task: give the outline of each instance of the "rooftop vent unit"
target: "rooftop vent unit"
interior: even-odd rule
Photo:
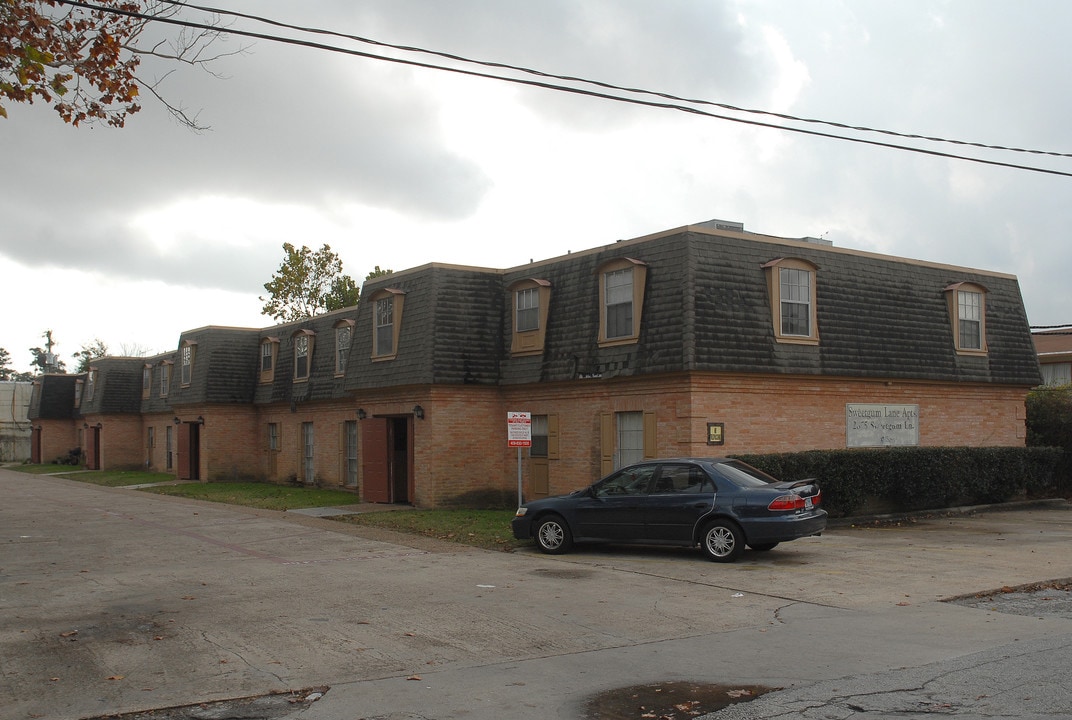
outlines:
[[[744,226],[743,222],[720,220],[722,219],[712,219],[704,222],[697,223],[697,226],[716,230],[744,232]]]
[[[833,242],[824,238],[819,238],[810,236],[806,236],[799,239],[803,242],[805,242],[819,245],[832,246]]]

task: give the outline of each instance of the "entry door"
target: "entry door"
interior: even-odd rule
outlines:
[[[375,417],[362,420],[362,437],[363,499],[367,502],[392,503],[410,503],[413,482],[410,474],[412,447],[410,440],[412,429],[412,416],[395,417]]]
[[[89,427],[86,432],[86,447],[85,451],[86,457],[86,469],[91,470],[100,470],[100,428],[94,427]]]
[[[388,441],[388,418],[373,417],[361,420],[362,436],[363,498],[365,502],[382,503],[390,502],[390,453]]]
[[[31,463],[38,464],[42,463],[41,456],[42,434],[42,430],[40,426],[32,428],[31,445]]]
[[[200,480],[199,469],[200,464],[199,455],[199,425],[195,423],[185,423],[178,424],[177,443],[177,453],[178,479]]]

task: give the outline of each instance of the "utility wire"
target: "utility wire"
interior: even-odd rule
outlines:
[[[974,147],[982,149],[1071,158],[1072,153],[1020,148],[951,139],[848,124],[820,119],[802,117],[764,110],[746,108],[707,100],[687,98],[663,92],[617,85],[601,81],[574,76],[555,74],[521,66],[497,62],[478,60],[454,54],[412,46],[389,43],[355,35],[318,28],[295,25],[256,15],[188,3],[181,0],[160,0],[171,5],[186,7],[218,15],[228,15],[305,33],[325,35],[392,49],[429,55],[460,62],[498,69],[506,69],[544,78],[581,83],[607,89],[657,97],[676,102],[721,108],[725,110],[760,115],[797,122],[830,126],[838,129],[881,134],[902,138]]]
[[[529,80],[387,56],[315,42],[230,28],[223,31],[217,26],[185,20],[90,4],[79,0],[55,0],[57,4],[137,18],[149,21],[214,32],[225,32],[231,35],[286,44],[426,69],[437,70],[466,76],[497,80],[510,83],[655,108],[673,110],[736,123],[779,130],[801,134],[905,151],[920,154],[1065,177],[1072,177],[1072,172],[1022,165],[855,137],[724,115],[677,104],[631,98],[540,81]]]

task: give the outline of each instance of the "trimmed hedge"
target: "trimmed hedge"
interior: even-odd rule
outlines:
[[[924,447],[810,451],[795,453],[735,456],[740,459],[782,480],[817,478],[823,492],[823,505],[832,517],[942,509],[970,505],[1001,503],[1016,500],[1067,496],[1070,483],[1058,472],[1063,450],[1051,447],[936,448]]]

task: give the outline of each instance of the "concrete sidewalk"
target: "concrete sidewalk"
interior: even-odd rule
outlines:
[[[969,679],[1003,656],[1005,671],[1048,655],[1068,673],[1066,654],[1049,651],[1072,638],[1072,619],[1007,614],[941,602],[945,598],[1072,575],[1072,513],[1067,506],[864,527],[843,527],[723,566],[681,549],[598,547],[553,559],[530,550],[502,554],[381,532],[307,515],[246,509],[0,471],[0,705],[6,718],[83,718],[325,685],[331,687],[321,700],[290,714],[306,720],[582,717],[593,694],[642,683],[682,680],[788,688],[732,709],[743,713],[764,703],[828,702],[832,717],[848,717],[867,706],[854,697],[841,703],[835,688],[899,687],[910,670]],[[1046,683],[1025,677],[1024,692],[1045,696]],[[997,683],[994,688],[1008,698],[1020,690]],[[1063,685],[1047,690],[1064,698]]]

